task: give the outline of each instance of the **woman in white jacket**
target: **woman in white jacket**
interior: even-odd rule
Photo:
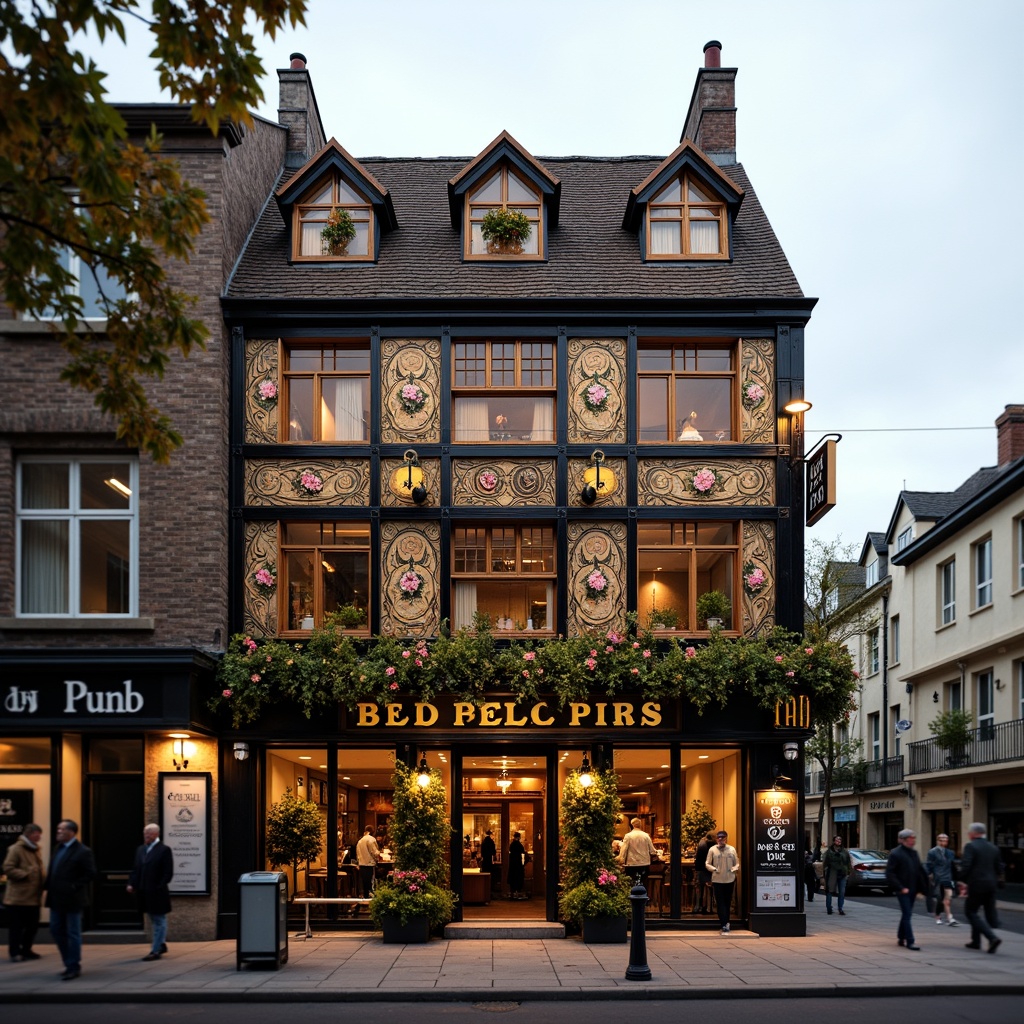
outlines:
[[[722,935],[729,933],[729,920],[732,897],[739,866],[736,850],[727,843],[728,833],[721,829],[716,835],[716,845],[710,848],[706,862],[706,870],[710,873]]]

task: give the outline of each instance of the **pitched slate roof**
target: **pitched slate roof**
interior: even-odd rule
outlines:
[[[803,293],[740,163],[721,168],[746,193],[733,232],[733,259],[729,261],[642,263],[637,235],[621,228],[629,193],[662,163],[663,158],[641,156],[616,158],[537,158],[562,183],[560,226],[548,235],[547,261],[528,263],[462,261],[461,234],[451,226],[448,204],[448,182],[465,168],[469,158],[361,159],[359,163],[389,191],[400,228],[382,236],[377,263],[289,263],[289,233],[274,205],[267,204],[225,293],[228,299],[468,299],[619,298],[654,299],[803,298]]]

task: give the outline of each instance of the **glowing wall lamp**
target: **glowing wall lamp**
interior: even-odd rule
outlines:
[[[176,770],[180,771],[188,768],[188,758],[194,755],[195,748],[193,744],[185,742],[190,739],[190,734],[186,733],[175,733],[170,735],[172,742],[172,762]]]
[[[617,479],[614,472],[609,467],[602,472],[601,466],[605,458],[603,451],[595,450],[591,456],[592,465],[585,470],[581,499],[584,504],[591,505],[600,498],[605,498],[614,493],[617,487]]]
[[[503,794],[507,793],[507,791],[512,784],[512,779],[508,777],[507,769],[503,767],[496,781],[497,788],[500,788]]]
[[[426,501],[428,494],[423,472],[419,466],[417,451],[409,449],[403,454],[404,465],[394,470],[391,475],[389,482],[389,488],[399,499],[421,505]]]
[[[591,774],[591,767],[588,754],[585,753],[583,759],[580,769],[579,781],[582,788],[589,788],[593,783],[593,778]]]
[[[418,767],[417,784],[423,789],[427,788],[430,784],[431,779],[428,765],[424,755],[422,755]]]
[[[248,759],[249,755],[249,747],[247,742],[241,741],[236,741],[233,745],[233,754],[236,760],[241,761]]]

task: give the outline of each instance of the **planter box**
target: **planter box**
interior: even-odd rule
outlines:
[[[584,943],[591,944],[625,943],[627,939],[627,926],[628,920],[626,916],[618,917],[606,915],[592,918],[584,918],[582,924],[582,935]]]
[[[382,920],[383,943],[428,943],[430,934],[429,921],[426,915],[410,917],[405,925],[401,924],[401,919],[397,916],[387,915]]]

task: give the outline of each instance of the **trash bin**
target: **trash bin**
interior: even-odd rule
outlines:
[[[236,969],[240,970],[243,962],[273,962],[277,969],[288,960],[287,906],[288,902],[288,882],[286,873],[273,871],[255,871],[243,874],[239,880],[239,919]]]

